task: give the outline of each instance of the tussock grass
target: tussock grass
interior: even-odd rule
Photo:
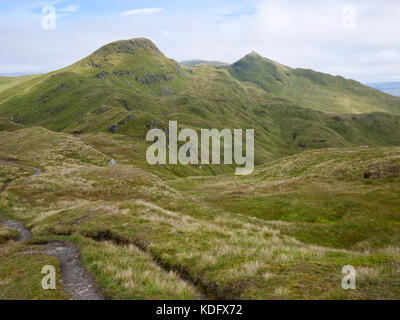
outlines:
[[[0,245],[11,240],[16,239],[19,237],[19,233],[18,231],[3,227],[0,227]]]
[[[289,290],[287,288],[283,287],[279,287],[275,289],[274,294],[277,298],[282,299],[287,299],[290,295]]]
[[[105,292],[112,298],[156,299],[161,298],[191,299],[196,297],[200,288],[209,298],[256,299],[391,299],[400,297],[400,284],[396,273],[399,269],[400,223],[400,148],[386,146],[400,144],[399,100],[352,82],[305,70],[294,70],[261,58],[253,54],[226,70],[204,65],[186,68],[167,58],[147,39],[113,43],[98,50],[92,55],[65,69],[28,79],[0,79],[0,129],[10,131],[0,131],[0,157],[42,168],[43,172],[35,177],[27,170],[0,165],[0,183],[8,183],[8,188],[0,197],[0,214],[24,221],[36,239],[64,238],[75,242],[82,250],[83,264],[96,276]],[[257,170],[249,177],[233,177],[233,166],[149,166],[145,160],[145,134],[154,126],[166,130],[169,120],[177,120],[180,126],[192,128],[255,128]],[[41,255],[20,255],[25,245],[8,242],[0,247],[1,261],[0,298],[64,298],[60,292],[45,294],[37,289],[37,270],[42,262],[56,263],[53,258]],[[341,267],[351,264],[361,271],[361,286],[356,292],[341,290]],[[388,111],[394,113],[340,114],[321,112],[326,110],[350,113]],[[111,135],[109,128],[117,123],[119,131]],[[107,165],[111,158],[117,160],[118,166]],[[6,239],[11,236],[10,230],[3,230]],[[249,75],[256,84],[245,81]],[[381,146],[377,147],[355,147],[360,145]],[[273,96],[261,88],[280,96]]]
[[[12,182],[0,201],[0,207],[3,212],[25,222],[35,237],[57,238],[61,235],[81,247],[83,263],[95,276],[108,296],[112,298],[162,298],[193,299],[201,291],[209,298],[258,299],[314,299],[323,298],[358,299],[399,298],[400,283],[392,273],[400,267],[397,236],[398,182],[396,176],[380,175],[373,179],[366,179],[360,174],[373,162],[382,164],[383,171],[396,164],[398,148],[360,149],[313,151],[281,160],[283,170],[276,161],[259,168],[252,176],[239,178],[230,176],[185,178],[164,181],[152,173],[130,164],[108,166],[99,161],[105,156],[89,153],[87,158],[76,159],[62,155],[65,163],[61,166],[46,153],[24,153],[22,159],[28,162],[30,155],[44,170],[42,174],[34,177],[19,176]],[[370,272],[355,293],[340,289],[343,265],[380,270],[383,281],[372,281]],[[354,170],[336,175],[336,167],[343,168],[342,161],[358,163]],[[365,184],[365,180],[371,180],[373,184]],[[49,145],[49,154],[54,145]]]
[[[384,276],[383,271],[382,273],[382,268],[361,267],[360,266],[357,270],[357,279],[359,284],[368,283],[377,285],[382,280],[382,276]]]
[[[137,300],[146,299],[170,299],[174,300],[183,299],[197,299],[197,290],[172,271],[168,272],[158,266],[150,255],[142,251],[133,245],[119,246],[111,242],[103,242],[99,243],[91,240],[78,237],[82,250],[83,263],[95,274],[106,295],[114,299],[133,299]]]

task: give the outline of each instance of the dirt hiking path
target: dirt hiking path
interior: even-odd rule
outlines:
[[[73,300],[104,300],[105,298],[102,293],[94,278],[86,272],[85,268],[81,266],[80,259],[80,252],[77,247],[69,243],[57,241],[52,242],[42,245],[45,253],[58,259],[60,265],[63,288],[69,297]],[[31,234],[29,230],[27,230],[21,222],[14,220],[7,220],[3,225],[3,226],[13,230],[17,230],[20,234],[17,240],[19,242],[28,240],[31,238]],[[10,162],[0,160],[0,165],[7,165],[25,168],[34,170],[34,173],[30,176],[35,176],[41,173],[42,169]],[[6,191],[7,188],[12,181],[7,181],[0,190],[0,194]],[[38,253],[42,251],[27,251],[26,254]]]

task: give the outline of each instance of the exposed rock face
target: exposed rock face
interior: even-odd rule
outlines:
[[[131,111],[132,109],[129,105],[128,100],[127,102],[124,98],[122,101],[121,99],[121,104],[127,111]]]
[[[114,133],[118,131],[120,129],[118,125],[117,124],[113,124],[109,129],[110,132]]]
[[[49,102],[48,101],[49,96],[43,94],[41,95],[40,96],[37,101],[40,102],[45,103]]]
[[[64,84],[60,84],[60,85],[56,87],[56,88],[51,91],[54,93],[55,93],[62,89],[66,87],[66,85]]]
[[[174,78],[174,74],[170,75],[160,74],[150,74],[146,73],[142,76],[136,77],[136,80],[141,83],[149,85],[156,82],[167,81],[168,81]]]
[[[135,76],[136,73],[132,71],[126,70],[116,70],[118,71],[114,71],[113,74],[118,77],[125,76]]]
[[[105,71],[103,71],[99,72],[96,76],[96,78],[97,78],[101,80],[106,78],[106,76],[107,78],[109,74]]]

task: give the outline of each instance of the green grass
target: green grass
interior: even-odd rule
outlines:
[[[224,62],[216,61],[197,60],[187,60],[185,61],[181,61],[180,64],[181,66],[192,67],[202,64],[205,64],[210,65],[215,67],[219,67],[228,66],[229,64]]]
[[[90,56],[62,70],[30,79],[0,91],[0,159],[38,167],[43,170],[40,175],[32,176],[32,170],[0,165],[0,184],[8,183],[8,188],[0,197],[0,211],[3,216],[23,221],[33,234],[30,244],[9,242],[17,233],[4,228],[0,230],[1,252],[0,297],[7,299],[51,299],[66,298],[61,291],[45,293],[37,287],[41,262],[58,263],[55,259],[43,254],[23,255],[27,248],[40,248],[37,244],[54,239],[70,241],[80,248],[83,265],[95,276],[107,297],[114,299],[192,299],[200,297],[227,299],[399,299],[400,285],[397,275],[400,264],[400,149],[400,116],[396,114],[398,100],[365,88],[354,82],[309,71],[291,69],[263,59],[253,54],[234,66],[244,79],[228,70],[220,69],[205,64],[186,68],[167,58],[147,39],[111,43]],[[201,170],[193,166],[150,166],[145,159],[147,131],[154,126],[167,130],[169,120],[177,120],[181,128],[254,128],[256,133],[256,170],[251,176],[237,177],[233,175],[234,166],[204,166]],[[346,265],[354,265],[359,273],[357,291],[341,290],[341,268]],[[112,124],[119,124],[118,133],[108,132]],[[256,84],[243,81],[249,74]],[[111,157],[117,161],[117,166],[107,164]],[[254,74],[253,59],[260,74]],[[345,112],[350,114],[329,113],[324,111]],[[316,97],[309,97],[312,89]]]
[[[17,85],[21,84],[38,76],[39,75],[25,75],[27,76],[11,77],[6,77],[0,76],[0,92]]]
[[[287,223],[275,225],[284,233],[295,237],[302,242],[339,248],[358,249],[365,247],[382,247],[389,245],[399,246],[399,222],[400,194],[399,183],[400,161],[398,148],[359,148],[357,149],[334,149],[306,152],[298,155],[275,161],[258,168],[254,174],[244,179],[220,178],[218,184],[211,178],[195,179],[192,184],[191,178],[171,182],[171,186],[201,196],[203,202],[217,207],[224,211],[254,217],[268,221],[283,221]]]
[[[294,69],[280,64],[276,62],[262,57],[256,53],[252,52],[235,63],[225,68],[236,78],[242,81],[248,81],[256,84],[268,92],[286,99],[305,107],[320,111],[351,114],[358,114],[370,112],[385,112],[395,114],[400,114],[400,98],[389,95],[360,83],[353,80],[349,80],[339,76],[334,76],[306,69]]]
[[[0,245],[0,299],[5,300],[57,300],[68,299],[62,290],[62,284],[59,282],[60,276],[59,264],[57,259],[44,254],[40,253],[41,247],[31,246],[19,243],[9,243]],[[56,290],[43,290],[41,283],[44,276],[41,272],[44,265],[51,265],[55,267],[57,271],[57,275]],[[30,250],[40,251],[31,254],[25,253]]]
[[[69,155],[77,150],[93,150],[77,137],[67,143],[59,142],[67,139],[67,135],[34,128],[40,134],[4,133],[0,137],[5,144],[2,154],[20,154],[19,158],[27,163],[31,161],[45,169],[41,175],[33,177],[22,176],[14,179],[0,201],[2,211],[12,217],[24,221],[35,237],[31,244],[46,240],[63,238],[79,246],[82,254],[82,262],[98,281],[109,298],[134,299],[156,299],[161,298],[192,299],[202,292],[207,298],[240,299],[393,299],[400,296],[400,285],[396,273],[399,266],[400,225],[398,220],[400,187],[398,175],[399,147],[330,149],[310,151],[271,162],[257,168],[253,175],[246,177],[233,177],[230,173],[216,177],[201,176],[181,178],[150,171],[130,163],[113,166],[104,165],[102,152],[80,152],[78,157]],[[361,271],[356,292],[341,289],[341,268],[349,263]],[[129,144],[120,139],[110,146],[102,142],[102,149],[123,151]],[[47,152],[43,153],[41,147],[33,148],[47,135]],[[13,139],[20,139],[31,146],[29,152],[15,143]],[[367,171],[370,175],[368,179],[363,177]]]
[[[140,162],[144,162],[143,151],[148,145],[145,141],[146,134],[155,122],[159,128],[167,129],[169,120],[178,121],[180,127],[199,128],[254,128],[256,133],[256,164],[262,164],[278,158],[306,150],[330,147],[345,147],[365,145],[379,146],[398,145],[400,138],[400,116],[377,112],[368,114],[341,115],[332,112],[354,112],[350,110],[338,109],[329,100],[317,102],[324,107],[318,108],[329,113],[303,108],[311,106],[283,97],[273,91],[267,92],[255,84],[238,80],[226,70],[203,65],[188,68],[179,66],[176,62],[165,57],[150,40],[136,39],[137,40],[115,42],[100,49],[88,57],[64,69],[36,77],[0,92],[0,117],[8,119],[6,125],[42,126],[50,130],[71,133],[75,131],[90,135],[91,143],[96,143],[94,134],[100,134],[103,141],[111,126],[117,124],[119,129],[115,135],[130,140],[140,154]],[[371,101],[359,101],[365,109],[358,108],[354,113],[381,111],[397,113],[397,100],[393,100],[393,108],[389,110],[387,99],[395,99],[377,91],[365,92],[360,89],[359,95]],[[340,86],[342,80],[327,82],[325,87],[333,92],[347,91]],[[181,168],[175,173],[200,175],[205,174],[192,169],[186,170]],[[206,175],[220,173],[223,169],[211,168]],[[286,73],[286,67],[274,65],[280,73]],[[348,96],[351,101],[358,100],[353,96]],[[316,96],[330,97],[324,93]],[[300,78],[299,83],[308,83]],[[308,95],[306,101],[313,101]]]
[[[9,229],[4,227],[0,227],[0,245],[7,242],[11,240],[17,239],[19,236],[19,232],[15,230]]]
[[[0,118],[0,131],[12,131],[20,129],[23,127],[21,124],[18,124],[14,122],[10,121],[6,119]]]
[[[197,298],[197,293],[196,289],[181,279],[177,274],[172,271],[164,271],[150,255],[144,252],[133,245],[119,246],[110,241],[95,241],[89,238],[77,234],[72,236],[59,236],[37,237],[30,241],[31,244],[39,244],[44,243],[50,240],[58,240],[67,241],[80,247],[82,262],[89,272],[95,275],[97,281],[102,288],[103,294],[110,299],[127,300],[127,299],[134,300],[157,299],[166,300],[192,300]]]

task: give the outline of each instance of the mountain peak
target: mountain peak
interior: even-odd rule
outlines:
[[[247,56],[255,57],[262,58],[262,56],[255,51],[251,51],[253,52],[250,52]]]
[[[151,40],[144,38],[132,38],[134,39],[116,41],[105,45],[84,59],[71,66],[70,70],[77,72],[93,72],[103,78],[107,73],[136,75],[134,76],[140,78],[145,74],[151,75],[168,74],[175,74],[179,67],[178,63],[173,60],[167,58],[157,47]],[[169,75],[167,77],[173,77]]]
[[[144,38],[132,38],[134,39],[116,41],[106,45],[97,50],[94,54],[98,54],[105,53],[103,54],[118,53],[135,54],[139,51],[143,50],[147,53],[152,52],[156,54],[162,54],[155,44],[151,40]]]
[[[269,68],[277,69],[291,69],[273,60],[264,57],[255,51],[253,51],[248,54],[233,64],[235,66],[237,66],[243,64],[247,66],[252,65],[257,69],[261,67],[262,68],[269,64]]]

